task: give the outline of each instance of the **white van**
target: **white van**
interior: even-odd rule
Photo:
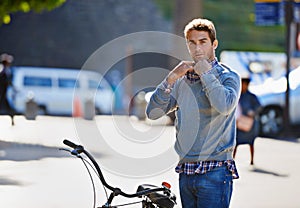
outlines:
[[[39,110],[39,114],[56,115],[72,115],[73,111],[73,108],[75,101],[82,109],[87,101],[93,101],[96,114],[111,114],[113,108],[114,100],[113,91],[107,81],[103,78],[101,74],[93,71],[70,69],[36,67],[35,67],[12,67],[13,78],[12,82],[14,87],[10,87],[8,91],[8,99],[11,105],[16,111],[18,113],[25,114],[26,106],[26,102],[30,99],[37,103]]]

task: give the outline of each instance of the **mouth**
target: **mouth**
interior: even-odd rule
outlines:
[[[195,54],[195,57],[198,58],[203,58],[205,56],[202,54]]]

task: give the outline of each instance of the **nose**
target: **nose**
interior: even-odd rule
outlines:
[[[200,44],[196,44],[195,50],[198,52],[200,52],[202,49]]]

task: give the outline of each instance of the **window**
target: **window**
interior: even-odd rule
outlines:
[[[74,79],[60,78],[58,81],[58,86],[61,88],[78,88],[79,86],[79,81],[78,83],[76,79]]]
[[[32,86],[47,87],[51,87],[52,85],[52,83],[51,78],[39,77],[37,77],[25,76],[23,80],[24,84],[24,86]]]
[[[109,88],[108,83],[107,85],[104,79],[100,80],[102,81],[90,80],[88,81],[88,85],[89,89],[93,89],[102,90]]]

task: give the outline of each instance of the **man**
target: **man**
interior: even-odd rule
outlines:
[[[232,178],[238,178],[236,167],[232,156],[232,152],[235,146],[236,132],[235,110],[240,96],[240,76],[227,67],[219,63],[215,56],[215,50],[218,45],[214,24],[210,21],[205,19],[195,19],[186,25],[184,33],[188,49],[193,61],[181,61],[168,75],[161,84],[158,85],[148,104],[146,111],[148,118],[152,119],[156,119],[175,109],[176,111],[176,118],[175,122],[176,134],[176,138],[175,149],[179,156],[179,162],[176,168],[176,172],[180,173],[179,178],[179,183],[181,200],[183,208],[207,207],[212,208],[229,207],[232,191]]]

